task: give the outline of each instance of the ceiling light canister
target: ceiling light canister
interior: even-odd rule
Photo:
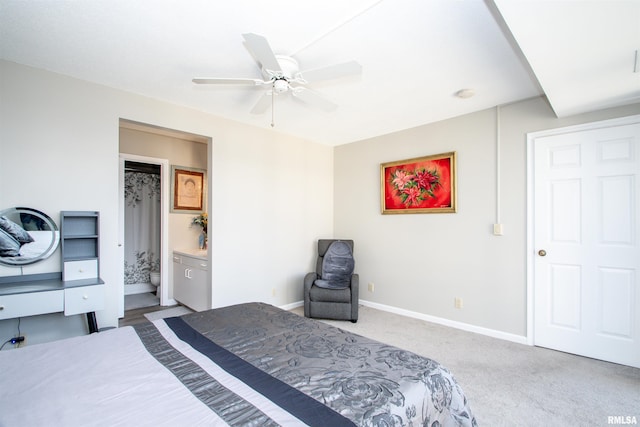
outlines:
[[[465,99],[473,97],[475,95],[475,91],[472,89],[467,89],[462,89],[456,92],[455,95],[457,97],[463,99]]]

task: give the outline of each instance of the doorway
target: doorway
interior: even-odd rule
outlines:
[[[640,368],[640,225],[638,219],[640,204],[640,116],[626,118],[531,134],[528,139],[529,159],[528,265],[529,339],[535,345]]]
[[[124,169],[124,223],[125,229],[124,248],[125,258],[124,263],[125,311],[136,308],[160,305],[160,270],[161,265],[160,248],[161,226],[161,166],[156,164],[125,160]]]
[[[160,306],[169,306],[177,304],[172,295],[173,260],[169,253],[175,248],[187,248],[197,244],[197,229],[191,229],[192,215],[175,214],[169,210],[172,205],[171,188],[172,173],[170,164],[203,169],[209,171],[211,167],[210,160],[212,153],[212,141],[209,137],[120,118],[120,157],[119,198],[120,202],[118,223],[119,273],[121,279],[118,284],[118,314],[121,319],[125,316],[124,304],[125,296],[124,274],[125,264],[125,255],[124,176],[125,161],[159,165],[161,169],[161,223],[160,291]],[[207,200],[206,205],[210,206],[208,201],[211,196],[211,174],[207,173]],[[209,261],[211,261],[211,256],[209,251]]]
[[[124,310],[139,308],[154,305],[168,305],[168,279],[166,261],[168,257],[167,239],[168,229],[168,176],[169,160],[121,153],[120,158],[121,179],[120,192],[121,207],[120,211],[122,232],[124,283]]]

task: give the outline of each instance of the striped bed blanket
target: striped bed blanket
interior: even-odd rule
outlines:
[[[460,387],[449,371],[433,360],[261,303],[247,303],[169,318],[85,336],[0,353],[0,426],[45,425],[227,426],[447,426],[452,425],[475,426],[476,422]]]

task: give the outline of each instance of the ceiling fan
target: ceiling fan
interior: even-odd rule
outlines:
[[[310,105],[326,111],[332,111],[336,109],[337,105],[305,86],[308,84],[353,75],[361,74],[362,66],[356,60],[305,71],[300,71],[297,61],[293,57],[274,54],[266,38],[256,34],[248,33],[242,35],[249,50],[260,67],[264,79],[238,78],[193,78],[193,83],[198,84],[264,86],[269,88],[259,99],[250,112],[254,114],[264,113],[271,104],[272,112],[275,95],[290,93],[294,97]]]

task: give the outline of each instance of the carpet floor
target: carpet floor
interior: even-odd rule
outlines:
[[[618,420],[609,417],[634,417],[640,424],[640,369],[600,361],[543,348],[524,345],[489,337],[383,311],[360,305],[359,321],[354,324],[348,321],[322,321],[345,330],[405,349],[438,361],[452,372],[463,389],[480,426],[607,426]],[[303,307],[297,307],[293,312],[303,316]]]

